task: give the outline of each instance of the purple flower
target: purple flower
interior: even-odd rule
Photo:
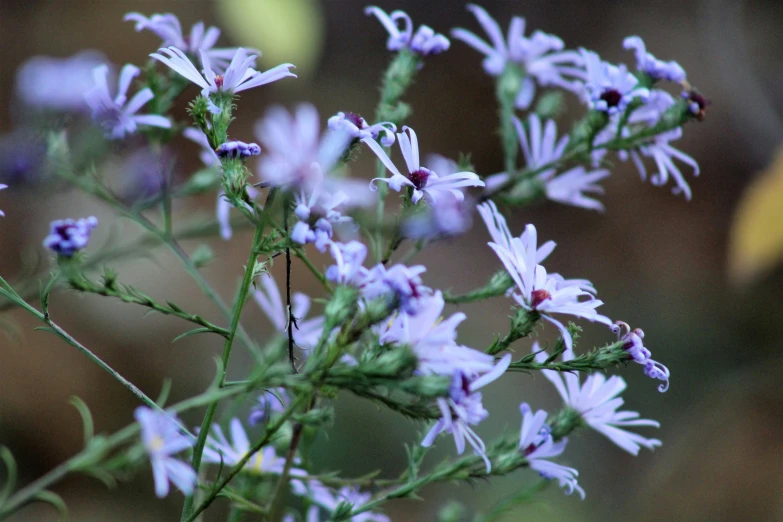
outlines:
[[[326,278],[330,281],[335,283],[360,287],[366,284],[369,272],[363,265],[365,259],[367,254],[367,247],[359,241],[351,241],[348,243],[339,243],[333,242],[329,244],[330,252],[336,264],[328,267],[325,273]]]
[[[305,320],[311,305],[310,299],[307,295],[297,292],[292,295],[292,313],[297,319],[297,325],[294,329],[293,334],[294,340],[298,347],[307,353],[317,344],[323,330],[324,318],[320,316]],[[260,288],[253,293],[253,297],[258,305],[271,322],[278,332],[286,332],[288,321],[288,313],[273,277],[268,273],[264,273],[259,278]]]
[[[85,248],[88,244],[91,232],[98,224],[97,218],[93,217],[89,217],[76,220],[71,219],[57,220],[51,222],[49,235],[44,239],[43,243],[44,247],[55,252],[58,256],[67,257],[71,257],[77,252]]]
[[[363,493],[357,488],[353,486],[345,486],[334,492],[315,479],[305,482],[298,480],[292,480],[291,484],[293,493],[306,498],[310,502],[315,504],[308,509],[306,522],[320,522],[320,512],[319,507],[333,513],[342,502],[352,503],[354,508],[359,508],[371,500],[372,495],[368,493]],[[350,522],[390,522],[389,518],[385,515],[371,512],[365,512],[351,518]]]
[[[18,95],[26,105],[38,108],[59,111],[82,111],[88,108],[85,102],[84,93],[92,87],[91,74],[94,69],[105,62],[104,56],[97,51],[86,50],[67,58],[57,58],[38,56],[29,59],[20,66],[16,74],[16,90]]]
[[[146,88],[140,91],[128,101],[127,94],[131,82],[140,72],[139,68],[127,63],[121,71],[117,95],[112,99],[107,81],[108,67],[104,64],[93,69],[94,86],[84,94],[84,99],[91,109],[92,117],[104,130],[106,137],[112,139],[119,139],[135,132],[138,125],[144,125],[165,128],[171,128],[171,122],[165,117],[158,115],[139,115],[135,114],[154,97],[150,88]]]
[[[474,203],[459,199],[451,195],[445,195],[430,203],[426,209],[406,219],[403,224],[403,234],[408,238],[429,240],[445,236],[456,236],[466,232],[472,227],[472,210]]]
[[[374,178],[370,184],[371,190],[377,190],[374,182],[385,182],[394,190],[399,192],[403,186],[409,186],[412,191],[411,202],[416,203],[425,195],[429,201],[433,201],[447,193],[452,195],[461,201],[464,197],[461,187],[485,185],[474,172],[460,172],[448,174],[441,177],[438,173],[420,165],[418,140],[415,132],[410,127],[403,127],[403,132],[397,134],[399,145],[407,167],[408,175],[402,175],[383,149],[373,139],[362,139],[364,143],[368,145],[386,167],[394,175],[390,178]]]
[[[604,169],[587,171],[584,167],[580,166],[569,170],[562,174],[546,182],[545,187],[547,198],[560,203],[592,210],[603,211],[604,207],[601,202],[588,196],[588,193],[603,194],[604,190],[597,182],[609,176],[610,172]]]
[[[333,234],[333,225],[345,225],[353,222],[350,217],[342,215],[342,211],[337,208],[344,205],[349,199],[347,194],[341,191],[333,195],[317,189],[308,198],[302,191],[295,199],[297,204],[295,212],[300,221],[294,227],[291,234],[292,241],[301,244],[314,243],[320,252],[324,252],[329,245]]]
[[[572,339],[566,327],[551,315],[555,313],[572,315],[611,326],[611,319],[597,313],[596,308],[604,303],[594,297],[595,290],[588,280],[568,280],[557,274],[547,275],[546,269],[539,263],[541,257],[546,257],[554,248],[554,243],[548,242],[540,250],[537,246],[537,233],[534,225],[527,225],[524,235],[512,238],[504,219],[493,203],[489,202],[478,206],[479,211],[495,241],[489,243],[516,284],[516,289],[512,296],[523,309],[537,312],[546,320],[552,323],[560,331],[567,349],[572,348]]]
[[[334,130],[326,133],[322,138],[318,112],[315,107],[309,104],[300,104],[293,114],[279,106],[270,108],[263,119],[256,124],[255,132],[265,151],[259,163],[259,173],[262,179],[276,186],[285,186],[303,189],[308,193],[319,188],[332,192],[342,189],[351,180],[335,180],[327,175],[347,149],[352,139],[349,133],[343,130]],[[352,197],[356,190],[346,190]]]
[[[454,29],[451,34],[485,55],[483,63],[484,71],[493,76],[500,76],[509,62],[522,68],[525,75],[516,99],[516,108],[525,109],[529,107],[534,97],[536,83],[542,86],[554,86],[578,93],[580,83],[575,80],[584,78],[581,55],[573,51],[563,51],[564,45],[560,38],[537,30],[529,37],[525,37],[525,18],[513,16],[506,41],[497,22],[480,6],[471,4],[467,7],[474,15],[488,36],[490,44],[483,40],[473,33],[464,29]]]
[[[555,121],[549,120],[543,125],[537,114],[530,114],[528,121],[528,133],[524,128],[521,121],[515,117],[513,119],[528,170],[538,171],[536,178],[543,182],[547,198],[560,203],[595,210],[603,210],[603,205],[598,201],[587,196],[586,193],[603,193],[603,190],[596,182],[609,176],[609,170],[598,170],[588,171],[582,166],[575,167],[557,175],[555,163],[561,158],[569,140],[568,134],[558,140]],[[486,189],[490,194],[509,180],[509,174],[504,172],[486,178]]]
[[[645,102],[649,94],[649,90],[639,85],[638,79],[628,71],[625,65],[616,66],[603,61],[596,53],[585,49],[580,49],[584,61],[586,72],[586,78],[584,88],[589,108],[599,111],[606,112],[611,115],[624,111],[628,104],[636,97]]]
[[[182,50],[170,45],[168,48],[161,48],[158,53],[152,53],[150,56],[166,65],[179,74],[202,88],[201,95],[208,99],[210,94],[220,92],[237,93],[251,88],[258,87],[288,77],[297,77],[289,70],[295,66],[291,64],[283,64],[262,73],[253,69],[257,57],[253,54],[248,54],[244,48],[238,48],[234,54],[230,64],[223,74],[217,74],[212,68],[209,55],[203,50],[199,51],[204,72],[203,76]],[[214,113],[219,113],[220,109],[210,99],[210,110]]]
[[[394,344],[411,346],[418,360],[417,372],[427,375],[433,374],[450,376],[459,371],[472,378],[491,371],[494,365],[494,357],[483,352],[456,343],[458,325],[466,319],[466,315],[460,311],[443,320],[444,301],[441,292],[437,291],[434,295],[421,299],[420,306],[417,314],[398,313],[392,320],[378,328],[380,342],[384,344]]]
[[[8,188],[8,185],[4,184],[0,184],[0,190],[2,190]],[[5,216],[5,214],[1,209],[0,212],[0,216]]]
[[[438,398],[437,403],[443,417],[433,426],[422,441],[422,446],[429,447],[440,433],[445,432],[453,435],[458,455],[464,452],[466,440],[473,447],[475,454],[479,455],[485,462],[487,473],[491,470],[491,464],[486,454],[486,447],[484,443],[471,427],[480,423],[488,417],[489,413],[483,406],[481,393],[477,390],[501,377],[511,363],[511,354],[506,354],[491,370],[479,377],[474,379],[459,370],[454,372],[449,398]]]
[[[444,35],[437,33],[431,28],[425,25],[420,26],[414,35],[413,30],[413,24],[411,19],[404,11],[396,10],[389,14],[377,7],[372,6],[365,8],[365,14],[375,16],[389,33],[387,44],[388,51],[397,51],[406,48],[415,53],[424,56],[439,54],[449,49],[450,42]],[[403,28],[401,31],[398,24],[401,19],[403,23]]]
[[[567,437],[555,443],[551,435],[551,429],[545,424],[547,413],[542,409],[533,414],[530,407],[526,402],[519,406],[523,418],[520,436],[519,449],[527,459],[531,469],[538,471],[542,477],[550,480],[557,479],[560,486],[566,488],[566,493],[571,494],[575,489],[583,500],[585,496],[584,490],[578,485],[576,478],[578,474],[577,470],[557,464],[546,459],[559,456],[563,453],[567,444]]]
[[[678,63],[674,61],[665,62],[656,58],[652,54],[647,52],[643,40],[637,36],[629,36],[623,40],[623,47],[626,49],[632,49],[635,51],[637,63],[637,70],[649,75],[653,80],[663,80],[680,83],[686,80],[686,73]]]
[[[659,422],[640,418],[638,412],[624,411],[617,411],[623,404],[623,399],[617,396],[627,387],[625,382],[620,376],[612,376],[607,379],[603,374],[595,373],[588,376],[581,385],[578,372],[560,372],[552,370],[543,370],[544,376],[554,385],[567,407],[577,412],[588,425],[608,438],[619,447],[634,455],[638,455],[641,446],[651,450],[662,444],[659,439],[648,439],[622,428],[628,426],[645,426],[660,427]],[[536,355],[536,361],[543,363],[547,358],[548,354],[535,342],[532,350]],[[571,361],[574,357],[573,351],[567,349],[562,358],[564,362]]]
[[[149,456],[152,467],[156,494],[161,499],[169,493],[169,480],[186,495],[190,495],[193,491],[197,480],[197,475],[190,465],[172,456],[193,446],[193,440],[180,432],[176,418],[172,414],[156,411],[142,406],[135,409],[135,417],[141,428],[141,438],[146,451]]]
[[[250,143],[250,144],[240,141],[229,141],[222,144],[216,149],[216,153],[219,158],[247,158],[253,156],[261,155],[261,149],[259,145],[255,143]]]
[[[222,463],[226,466],[233,466],[237,464],[251,452],[251,446],[248,436],[239,419],[233,417],[230,422],[231,443],[227,439],[221,427],[217,423],[212,426],[212,435],[208,436],[204,449],[203,462],[218,464]],[[285,459],[277,456],[273,447],[269,445],[254,453],[244,466],[243,470],[253,474],[269,473],[281,474],[285,464]],[[299,476],[306,475],[304,471],[294,468],[290,470],[291,476]]]
[[[686,199],[690,200],[692,196],[691,190],[682,172],[675,163],[675,159],[691,167],[695,176],[699,176],[700,170],[698,164],[692,157],[671,146],[670,142],[678,140],[682,137],[682,128],[680,127],[654,136],[649,142],[629,151],[619,151],[620,158],[626,160],[629,154],[644,181],[647,177],[647,169],[642,158],[652,158],[655,163],[657,170],[650,178],[652,185],[663,186],[668,182],[670,175],[677,185],[672,189],[675,194],[683,193]],[[667,92],[656,89],[652,91],[647,102],[632,113],[628,120],[629,125],[640,125],[644,127],[653,127],[660,121],[664,113],[675,103],[673,98]]]
[[[674,159],[678,160],[692,168],[695,176],[700,175],[700,169],[698,164],[692,157],[673,147],[669,143],[682,137],[682,127],[655,136],[651,142],[640,146],[637,151],[633,149],[629,152],[643,180],[647,178],[647,171],[641,156],[654,159],[657,170],[650,178],[652,185],[661,186],[666,184],[671,175],[677,185],[671,190],[675,194],[683,194],[688,201],[692,198],[692,192],[680,168],[675,164]]]
[[[248,421],[251,426],[257,425],[264,421],[273,413],[280,413],[284,412],[290,403],[290,399],[284,388],[279,387],[266,390],[259,396],[249,415]]]
[[[632,330],[628,324],[621,321],[617,321],[609,328],[617,334],[620,341],[624,341],[623,347],[633,361],[644,366],[645,375],[653,379],[664,381],[657,389],[661,392],[668,391],[669,385],[670,371],[666,366],[659,362],[652,359],[650,350],[643,345],[644,332],[639,328]]]
[[[407,314],[414,315],[419,312],[421,303],[424,298],[432,294],[432,290],[423,285],[420,274],[426,271],[426,267],[419,265],[408,267],[401,264],[397,264],[388,269],[380,263],[368,271],[367,281],[362,288],[362,295],[367,299],[372,299],[387,295],[393,295],[397,300],[399,309]]]
[[[361,140],[367,138],[377,140],[382,132],[383,136],[380,140],[383,146],[388,147],[392,146],[395,141],[395,133],[397,129],[396,125],[390,122],[381,122],[370,126],[363,117],[353,112],[339,112],[338,114],[329,118],[328,125],[330,129],[347,132],[351,136],[353,140]]]
[[[172,46],[184,51],[195,55],[198,51],[203,51],[220,67],[225,68],[236,52],[237,48],[225,48],[219,49],[214,47],[220,35],[220,31],[217,27],[211,26],[205,30],[204,22],[199,22],[192,26],[189,36],[185,36],[178,18],[173,14],[169,13],[163,14],[153,14],[150,18],[139,13],[133,12],[125,15],[124,20],[136,22],[135,31],[149,30],[157,35],[162,41],[162,47]]]

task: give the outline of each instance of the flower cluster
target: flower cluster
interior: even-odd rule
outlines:
[[[43,242],[44,247],[63,257],[71,257],[78,252],[87,246],[92,230],[98,226],[98,219],[92,216],[87,218],[56,220],[50,223],[50,232]]]
[[[74,132],[45,129],[46,159],[55,175],[93,196],[144,231],[145,237],[89,257],[84,254],[97,218],[55,220],[43,245],[57,255],[58,270],[41,291],[41,312],[0,277],[0,295],[43,321],[47,329],[84,353],[146,405],[135,409],[136,424],[109,437],[93,438],[92,420],[83,403],[76,402],[85,423],[86,448],[58,470],[83,470],[111,483],[149,460],[157,497],[166,497],[172,484],[186,495],[181,519],[197,520],[219,497],[229,502],[233,520],[250,510],[273,520],[317,522],[325,514],[336,521],[389,522],[378,510],[389,499],[414,496],[430,483],[482,479],[527,469],[585,498],[577,470],[562,463],[571,433],[590,427],[633,456],[663,444],[634,431],[660,425],[622,407],[626,380],[611,372],[633,361],[666,392],[671,374],[644,344],[644,333],[598,312],[603,303],[589,279],[569,279],[548,269],[555,242],[539,242],[536,225],[529,223],[515,236],[495,201],[517,210],[543,200],[605,212],[597,197],[610,174],[609,153],[633,164],[654,186],[674,182],[674,192],[693,197],[680,165],[699,171],[696,161],[673,146],[688,121],[703,120],[708,101],[686,82],[686,72],[675,62],[656,59],[638,36],[625,38],[624,47],[636,52],[636,70],[604,61],[593,50],[567,50],[561,38],[539,31],[526,35],[524,18],[513,16],[507,32],[479,5],[468,6],[487,38],[457,27],[449,34],[483,54],[483,70],[495,80],[505,170],[490,174],[461,154],[458,162],[436,154],[421,158],[418,133],[407,125],[412,108],[403,100],[427,56],[449,50],[450,40],[425,24],[416,29],[406,12],[366,8],[388,31],[387,49],[396,52],[384,77],[373,125],[353,111],[338,112],[324,126],[315,105],[272,106],[254,124],[254,143],[236,140],[237,93],[295,76],[288,62],[263,72],[256,69],[260,50],[216,47],[221,30],[198,21],[186,35],[175,14],[126,14],[137,31],[152,31],[162,41],[144,68],[126,63],[115,80],[106,60],[91,53],[59,61],[36,59],[19,69],[19,95],[32,107],[81,115],[72,93],[77,89],[107,140],[129,140],[111,154],[147,157],[144,170],[160,176],[163,185],[143,197],[119,195],[95,171],[81,172],[83,165],[101,164],[70,153]],[[142,307],[192,325],[176,339],[185,344],[193,335],[210,334],[223,346],[214,383],[201,394],[163,410],[153,400],[52,321],[47,310],[51,293],[63,287]],[[427,425],[409,449],[406,470],[398,479],[347,478],[313,464],[308,450],[315,434],[342,420],[332,405],[345,392]],[[126,285],[109,266],[97,281],[93,267],[125,256],[142,255],[165,244],[225,318],[211,319]],[[492,238],[479,255],[498,258],[502,267],[485,285],[461,295],[436,284],[449,274],[416,255],[444,237],[455,244],[470,227],[477,212]],[[550,414],[520,399],[521,431],[489,440],[484,427],[493,407],[483,391],[512,372],[543,372],[563,401],[562,409]],[[468,308],[456,310],[451,305],[495,298],[509,306],[510,329],[483,344],[477,329],[467,341],[459,327],[481,319]],[[204,243],[190,252],[183,241],[219,235],[227,242],[242,227],[253,237],[245,251],[244,264],[214,254]],[[170,176],[171,150],[183,137],[197,144],[203,168],[188,177]],[[204,193],[218,200],[212,222],[181,223],[177,210],[192,208],[183,199]],[[223,262],[217,269],[241,280],[230,307],[200,272],[204,265]],[[41,497],[46,478],[12,494],[12,483],[0,498],[0,518]],[[577,343],[580,326],[565,320],[591,322],[611,329],[618,341],[584,351]],[[554,120],[564,109],[559,89],[580,97],[585,115],[561,135]],[[424,455],[444,434],[453,438],[457,456],[428,470]],[[173,413],[203,407],[201,424],[185,426]],[[306,271],[324,292],[304,294],[298,276]],[[264,314],[268,324],[245,329],[243,319]],[[188,80],[201,89],[192,100],[182,100]],[[439,132],[429,122],[416,127],[422,138]],[[89,88],[73,79],[87,69],[93,74]],[[376,164],[372,175],[356,159],[363,154]],[[244,347],[249,351],[241,366],[231,354]],[[679,83],[686,92],[679,98],[664,90]],[[530,336],[551,336],[551,350]],[[64,79],[61,94],[52,83],[60,74]],[[179,120],[187,107],[191,122]],[[289,492],[300,498],[289,506]]]

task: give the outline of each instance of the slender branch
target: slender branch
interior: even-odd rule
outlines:
[[[265,432],[263,437],[257,441],[243,457],[230,469],[228,473],[217,485],[213,487],[209,494],[192,512],[188,518],[184,518],[185,522],[192,522],[206,509],[207,509],[219,494],[244,467],[251,458],[266,445],[269,443],[272,438],[283,426],[303,401],[305,397],[301,397],[295,401],[278,417],[274,424],[268,427]]]
[[[146,295],[131,287],[119,288],[115,281],[108,281],[103,285],[99,285],[89,280],[85,277],[74,277],[69,279],[69,283],[74,290],[104,296],[118,298],[124,302],[138,304],[146,307],[165,315],[169,315],[180,318],[198,325],[224,337],[228,336],[228,330],[213,324],[198,315],[191,314],[170,302],[166,305],[156,302]]]
[[[258,255],[257,251],[262,241],[265,228],[272,205],[278,189],[274,188],[269,193],[266,200],[261,221],[256,228],[242,282],[234,303],[228,335],[225,341],[221,361],[221,374],[218,381],[218,387],[222,387],[226,380],[226,373],[234,340],[239,326],[241,314],[249,292],[255,272],[255,267]],[[209,405],[203,419],[197,441],[194,445],[192,463],[194,470],[198,473],[201,464],[203,452],[209,430],[217,408],[217,401]],[[181,520],[188,520],[193,511],[194,495],[186,496],[183,508]]]

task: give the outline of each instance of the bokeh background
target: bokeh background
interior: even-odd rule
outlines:
[[[515,509],[502,520],[620,521],[625,520],[783,520],[783,331],[783,270],[772,265],[748,278],[741,258],[730,272],[731,227],[744,194],[771,161],[783,135],[782,3],[775,1],[483,1],[504,28],[513,13],[527,17],[528,30],[541,29],[561,36],[569,47],[586,46],[608,60],[633,63],[633,55],[622,49],[622,37],[638,33],[657,57],[679,61],[692,81],[713,103],[703,124],[689,124],[678,146],[698,160],[703,174],[690,180],[695,195],[691,202],[640,180],[631,164],[618,163],[606,185],[605,214],[547,204],[510,213],[512,231],[534,222],[541,236],[560,245],[546,266],[569,276],[590,278],[598,289],[606,315],[644,329],[649,348],[672,370],[672,389],[662,395],[636,364],[620,371],[629,384],[625,406],[661,422],[659,449],[632,458],[592,431],[574,436],[564,459],[579,470],[585,502],[551,487],[538,502]],[[111,62],[143,64],[159,42],[151,33],[137,34],[122,18],[126,12],[174,12],[186,27],[200,20],[223,28],[221,44],[255,46],[265,51],[264,65],[293,61],[300,77],[242,94],[233,136],[252,142],[252,126],[269,105],[312,101],[324,118],[342,109],[371,115],[377,99],[377,82],[389,60],[382,26],[363,15],[364,2],[345,0],[122,1],[118,0],[1,0],[0,7],[0,127],[5,160],[26,142],[16,131],[28,122],[14,104],[14,71],[34,54],[64,57],[86,48],[102,51]],[[93,410],[98,431],[114,431],[131,421],[135,400],[120,386],[59,339],[38,331],[26,315],[13,311],[0,317],[11,333],[0,339],[0,442],[15,452],[24,481],[41,475],[80,449],[81,423],[68,397],[80,395]],[[212,378],[219,342],[205,337],[170,343],[187,325],[106,299],[60,292],[51,299],[54,319],[153,397],[166,376],[174,379],[172,401],[200,392]],[[492,81],[482,73],[479,54],[456,40],[447,54],[429,59],[407,98],[415,112],[410,122],[420,136],[423,152],[470,153],[479,174],[502,170]],[[91,246],[135,238],[138,230],[88,198],[46,181],[17,185],[0,193],[0,206],[7,214],[0,227],[0,273],[7,277],[48,269],[40,244],[52,218],[97,215],[103,222]],[[312,448],[323,470],[340,469],[349,477],[381,468],[386,475],[397,474],[403,465],[403,442],[413,442],[417,427],[346,395],[339,398],[335,428]],[[54,489],[68,501],[74,521],[178,520],[181,496],[157,501],[146,470],[113,492],[91,479],[72,478]],[[467,236],[430,247],[417,259],[428,266],[427,284],[463,292],[481,285],[500,265],[486,245],[487,234],[479,222]],[[470,516],[534,480],[533,473],[523,471],[486,483],[425,489],[425,502],[402,500],[387,504],[392,520],[431,521],[449,499],[460,499]],[[215,319],[220,316],[164,249],[140,260],[112,263],[125,281]],[[518,402],[554,409],[559,405],[554,389],[540,376],[517,374],[486,390],[485,402],[492,415],[478,430],[487,439],[504,430],[518,430]],[[443,33],[456,26],[480,30],[461,2],[411,0],[378,2],[384,9],[400,8]],[[507,329],[509,301],[502,298],[463,309],[469,316],[460,329],[462,343],[479,348]],[[204,274],[229,299],[239,278],[250,238],[240,231],[231,242],[209,241],[217,257]],[[195,145],[180,139],[170,151],[178,181],[199,167]],[[133,182],[123,158],[133,147],[114,150],[100,169],[118,187]],[[783,193],[777,193],[767,215],[755,221],[765,237],[783,222]],[[210,216],[215,198],[207,196],[178,206],[179,219]],[[243,321],[260,340],[270,336],[271,326],[251,302]],[[581,349],[611,340],[605,329],[586,324]],[[29,506],[14,521],[56,520],[49,507]],[[315,280],[295,263],[297,290],[316,294]],[[426,462],[454,455],[452,441],[443,437]],[[353,173],[369,178],[373,166],[366,154]],[[237,349],[231,372],[241,376],[244,353]],[[515,344],[517,354],[529,351],[529,339]],[[5,177],[17,172],[0,161]],[[571,99],[572,115],[583,110]],[[207,520],[222,520],[219,508]],[[198,414],[184,417],[196,425]],[[184,119],[184,101],[176,109]]]

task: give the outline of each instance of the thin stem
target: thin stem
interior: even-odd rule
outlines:
[[[296,319],[293,314],[291,303],[291,264],[290,241],[287,241],[285,250],[286,262],[286,299],[288,320],[287,321],[288,352],[289,356],[289,360],[294,373],[298,373],[295,363],[294,354],[294,345],[293,328],[298,327],[296,323]],[[283,214],[283,224],[286,237],[288,237],[288,219],[290,203],[287,200],[284,205]]]
[[[277,190],[277,188],[270,190],[264,207],[263,216],[259,224],[256,228],[251,248],[240,289],[234,302],[228,336],[225,341],[221,361],[221,373],[218,383],[218,387],[222,387],[226,380],[226,373],[234,340],[239,326],[241,314],[249,292],[255,272],[255,267],[258,255],[257,251],[262,241],[265,227]],[[194,445],[192,463],[194,469],[198,474],[201,463],[207,436],[217,408],[217,401],[209,405],[203,419],[197,441]],[[195,496],[191,495],[186,497],[183,507],[181,520],[188,520],[193,510]]]
[[[268,519],[271,522],[277,522],[282,515],[283,507],[284,494],[288,485],[288,479],[296,452],[300,443],[303,427],[302,423],[296,423],[294,426],[291,440],[286,454],[286,458],[283,470],[277,483],[273,494],[270,503]]]
[[[186,522],[192,522],[206,509],[207,509],[224,488],[225,488],[236,475],[240,473],[249,460],[268,443],[271,439],[283,426],[303,401],[305,397],[301,397],[293,403],[276,419],[275,423],[267,428],[263,437],[257,441],[243,457],[230,469],[228,473],[217,485],[213,487],[210,493],[188,517],[182,519]]]
[[[151,399],[132,383],[115,370],[94,353],[74,338],[52,320],[48,313],[44,313],[39,311],[30,305],[14,292],[4,279],[0,276],[0,283],[5,288],[0,288],[0,295],[4,295],[15,302],[22,308],[46,324],[51,332],[58,336],[69,344],[76,348],[121,384],[142,402],[153,409],[160,410],[159,406]]]

